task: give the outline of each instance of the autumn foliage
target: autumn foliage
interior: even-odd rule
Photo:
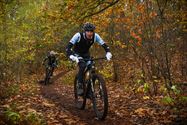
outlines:
[[[86,22],[93,22],[96,26],[96,31],[110,47],[113,55],[112,61],[108,62],[103,61],[97,65],[99,71],[106,79],[109,84],[110,96],[113,100],[110,102],[112,109],[109,120],[104,123],[109,124],[116,118],[119,124],[124,122],[124,117],[130,119],[128,123],[136,124],[167,124],[172,123],[162,119],[174,119],[172,114],[177,113],[183,117],[186,112],[184,110],[187,100],[186,94],[187,74],[187,56],[186,27],[187,23],[186,16],[187,4],[185,0],[85,0],[54,0],[0,0],[0,100],[2,100],[3,109],[7,107],[6,103],[10,106],[12,102],[8,103],[6,99],[17,100],[17,95],[28,96],[36,104],[42,100],[46,101],[39,106],[45,109],[45,107],[51,107],[55,110],[50,112],[58,111],[63,117],[63,112],[59,111],[60,107],[55,108],[57,99],[51,99],[50,96],[55,97],[50,88],[42,88],[35,83],[38,79],[43,77],[44,68],[41,63],[48,51],[53,50],[59,53],[59,67],[57,72],[63,71],[70,71],[57,82],[64,85],[54,85],[55,89],[67,90],[65,83],[71,83],[74,69],[72,63],[65,57],[65,47],[73,35],[77,32],[82,31],[82,25]],[[105,54],[100,46],[94,45],[91,50],[93,55],[99,57]],[[16,109],[10,109],[5,113],[11,114],[23,122],[26,118],[14,112],[22,110]],[[38,89],[43,90],[43,95],[49,89],[51,93],[47,96],[51,101],[41,98]],[[44,121],[38,119],[39,116],[36,110],[35,114],[26,114],[35,118],[38,125]],[[68,119],[71,113],[66,112],[68,118],[62,118],[68,123],[74,123],[72,119]],[[20,100],[20,104],[29,103],[27,99]],[[35,97],[28,95],[33,92],[37,92],[37,96]],[[161,110],[161,106],[166,106],[169,110]],[[73,117],[76,122],[81,121],[81,118]],[[71,98],[72,91],[68,91],[68,98]],[[70,103],[73,103],[62,95],[60,95]],[[29,79],[33,86],[27,85]],[[148,106],[142,108],[138,103]],[[95,121],[91,121],[90,124],[96,124]],[[0,120],[1,118],[1,107],[0,105]],[[26,91],[31,92],[22,95]],[[70,108],[73,114],[77,114]],[[73,89],[71,84],[68,88]],[[154,107],[149,107],[152,103]],[[155,108],[159,106],[159,111]],[[66,105],[73,107],[72,105]]]

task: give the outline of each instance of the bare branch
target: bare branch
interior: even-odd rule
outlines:
[[[105,7],[97,11],[84,16],[85,17],[80,18],[83,20],[86,18],[96,15],[102,12],[112,6],[119,2],[121,0],[114,0],[114,1],[107,4],[110,4]],[[96,7],[93,8],[95,8],[99,6],[98,4]]]
[[[168,1],[166,0],[163,8],[161,8],[161,6],[158,0],[156,0],[157,2],[158,8],[162,19],[164,11],[166,7]]]

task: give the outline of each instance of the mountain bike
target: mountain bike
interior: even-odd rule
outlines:
[[[77,107],[82,110],[85,109],[87,99],[89,99],[92,101],[93,107],[95,113],[97,118],[100,120],[104,120],[107,115],[108,109],[108,98],[107,91],[104,79],[103,79],[102,75],[101,75],[96,72],[95,66],[95,62],[96,60],[107,59],[105,58],[91,58],[89,59],[85,59],[83,60],[87,62],[87,66],[84,72],[84,82],[82,83],[83,85],[83,95],[78,95],[78,75],[76,75],[74,82],[74,92],[76,108]]]
[[[44,82],[45,86],[46,85],[50,83],[50,81],[54,68],[53,66],[48,66],[50,65],[46,66],[46,74]]]

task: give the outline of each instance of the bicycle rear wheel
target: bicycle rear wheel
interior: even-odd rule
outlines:
[[[86,104],[86,95],[85,92],[86,94],[85,89],[85,84],[83,81],[83,95],[79,96],[81,95],[78,95],[78,76],[76,75],[74,82],[74,94],[76,107],[80,109],[84,109]]]
[[[106,87],[105,82],[101,75],[97,74],[96,73],[93,77],[93,85],[94,89],[93,87],[94,90],[92,95],[93,97],[92,96],[93,103],[93,107],[96,115],[99,120],[104,120],[106,118],[108,111],[108,98],[107,91]]]
[[[50,78],[52,71],[50,67],[49,66],[46,70],[46,75],[44,84],[46,85],[49,84],[50,80]]]

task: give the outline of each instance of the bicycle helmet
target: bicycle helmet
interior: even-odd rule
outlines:
[[[49,55],[53,56],[57,54],[55,53],[57,52],[51,51],[50,50]]]
[[[83,25],[83,30],[86,31],[94,31],[95,29],[95,25],[91,23],[88,22]]]

